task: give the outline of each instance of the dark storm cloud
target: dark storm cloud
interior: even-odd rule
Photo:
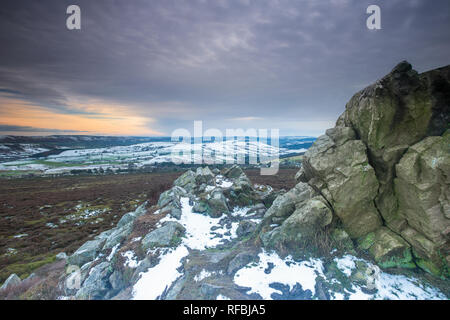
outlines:
[[[385,74],[397,63],[407,58],[419,72],[448,64],[450,53],[450,4],[448,0],[385,0],[276,1],[254,0],[228,1],[142,1],[19,1],[5,0],[0,6],[0,95],[16,96],[32,103],[65,113],[96,113],[73,107],[70,101],[91,99],[128,105],[130,112],[155,119],[154,128],[169,134],[173,128],[191,126],[193,120],[205,120],[206,125],[222,128],[238,126],[279,127],[284,134],[301,134],[304,123],[332,122],[340,114],[351,95]],[[82,31],[68,31],[65,27],[67,5],[75,3],[82,8]],[[372,32],[365,27],[368,4],[379,4],[382,10],[382,30]]]

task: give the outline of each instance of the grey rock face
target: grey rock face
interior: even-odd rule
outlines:
[[[162,227],[152,231],[146,235],[142,241],[142,248],[145,250],[156,247],[168,247],[177,246],[181,242],[181,238],[185,232],[185,228],[177,222],[169,221],[164,223]]]
[[[107,238],[102,250],[105,250],[110,249],[119,244],[124,240],[131,234],[133,227],[132,221],[124,226],[115,228],[113,232]]]
[[[85,243],[74,253],[68,258],[68,263],[74,265],[81,266],[90,261],[94,260],[99,252],[100,252],[102,247],[105,242],[105,239],[95,239],[97,240],[92,240]]]
[[[83,283],[82,287],[77,291],[76,296],[77,299],[102,299],[110,288],[108,278],[111,273],[110,265],[106,262],[102,262],[91,269],[89,275]]]

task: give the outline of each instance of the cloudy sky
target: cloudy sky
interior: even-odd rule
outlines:
[[[0,134],[70,134],[143,135],[170,135],[175,128],[193,129],[193,120],[202,120],[205,128],[279,128],[282,135],[318,135],[333,124],[353,94],[387,73],[399,62],[406,59],[420,72],[450,64],[450,0],[237,0],[233,1],[219,0],[131,0],[127,1],[87,0],[2,0],[0,10]],[[366,25],[366,9],[371,3],[381,6],[381,30],[367,30]],[[75,3],[81,7],[81,30],[66,29],[66,7]]]

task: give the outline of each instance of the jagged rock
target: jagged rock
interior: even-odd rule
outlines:
[[[115,230],[110,234],[106,240],[104,245],[102,251],[113,248],[115,246],[120,243],[128,237],[131,233],[133,229],[133,223],[131,222],[121,227],[117,227],[113,229]]]
[[[157,229],[152,231],[146,235],[142,241],[142,247],[145,252],[148,248],[162,247],[170,247],[177,246],[181,242],[181,238],[185,231],[185,229],[182,225],[177,222],[169,221],[164,223],[161,227]]]
[[[186,190],[178,186],[175,186],[170,189],[162,193],[159,198],[157,205],[161,208],[162,208],[169,204],[169,203],[176,207],[180,208],[181,206],[180,201],[180,197],[184,197],[188,195],[187,194]]]
[[[90,261],[94,260],[99,252],[100,252],[105,241],[104,239],[95,239],[97,240],[92,240],[85,243],[68,258],[68,264],[74,265],[81,266]]]
[[[117,224],[117,227],[122,227],[133,221],[137,218],[147,213],[146,209],[147,201],[141,205],[134,211],[124,214]]]
[[[191,192],[192,190],[196,185],[196,177],[195,173],[191,170],[189,170],[186,172],[174,181],[174,186],[178,186],[184,188],[187,192]]]
[[[278,196],[274,201],[271,207],[269,208],[264,216],[264,219],[274,223],[273,218],[277,217],[284,219],[291,215],[295,210],[297,204],[309,199],[316,193],[310,186],[305,183],[298,183],[294,188],[283,194]]]
[[[241,222],[240,220],[238,227],[236,231],[236,234],[240,237],[246,236],[254,232],[257,228],[257,223],[253,222],[254,221],[243,220]]]
[[[21,279],[14,273],[9,276],[0,288],[0,290],[3,290],[8,288],[11,287],[19,285],[22,282]]]
[[[244,173],[240,167],[236,165],[233,165],[232,167],[225,169],[223,175],[228,178],[233,179],[235,179],[239,177],[244,174]]]
[[[331,209],[326,205],[321,197],[315,197],[302,202],[297,205],[297,209],[278,227],[263,234],[260,237],[265,247],[278,249],[288,247],[303,250],[306,243],[315,236],[317,232],[330,224],[333,217]],[[309,249],[315,249],[310,247]]]
[[[99,299],[103,298],[110,288],[108,278],[111,273],[110,266],[108,262],[102,262],[91,269],[89,275],[83,283],[82,287],[78,290],[75,296],[78,299]]]
[[[398,215],[397,198],[393,185],[393,180],[395,176],[395,167],[408,147],[418,142],[428,136],[440,136],[447,130],[450,117],[450,66],[419,74],[413,70],[410,64],[404,61],[395,67],[387,76],[353,96],[347,105],[345,113],[341,116],[338,124],[352,127],[367,147],[370,155],[370,162],[375,170],[380,186],[376,200],[377,207],[389,227],[398,232],[403,223]]]
[[[240,253],[239,253],[229,262],[227,270],[227,274],[230,275],[234,274],[237,271],[255,259],[255,255],[248,252],[242,252]]]
[[[450,206],[449,202],[450,196],[449,180],[448,172],[450,172],[450,129],[444,137],[429,137],[409,148],[407,152],[396,166],[397,176],[395,180],[395,188],[399,202],[398,214],[405,218],[410,226],[438,245],[444,244],[446,240],[442,234],[444,230],[450,226],[450,220],[447,216],[450,211]]]
[[[207,201],[207,213],[212,217],[219,217],[223,215],[224,213],[228,213],[230,211],[229,210],[226,199],[221,189],[215,188],[210,194],[209,200],[208,198]]]
[[[213,182],[214,178],[214,175],[209,168],[210,167],[205,167],[203,168],[199,167],[196,172],[195,175],[195,180],[198,185],[204,184],[209,185]]]

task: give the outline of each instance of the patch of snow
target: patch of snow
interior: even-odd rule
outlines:
[[[174,249],[168,251],[160,257],[160,262],[155,267],[151,268],[145,273],[141,273],[141,277],[133,287],[133,300],[156,300],[178,277],[182,275],[177,269],[182,266],[181,260],[189,254],[187,247],[182,245]]]
[[[216,298],[216,300],[231,300],[231,299],[221,294],[219,294]]]
[[[256,293],[266,300],[272,299],[271,295],[277,292],[281,294],[281,292],[269,286],[272,283],[281,283],[287,285],[292,289],[297,283],[301,285],[303,290],[311,290],[312,294],[315,294],[316,275],[323,275],[323,266],[322,261],[315,259],[310,259],[306,261],[296,262],[289,256],[283,260],[275,252],[269,253],[263,251],[259,256],[259,264],[251,263],[238,271],[235,275],[234,282],[239,286],[252,288],[247,293]],[[274,267],[268,271],[270,263]]]
[[[226,241],[237,237],[236,230],[238,226],[237,222],[231,224],[231,228],[227,228],[226,225],[220,225],[220,221],[227,216],[225,214],[218,218],[213,218],[209,216],[193,212],[193,207],[189,203],[189,198],[183,197],[180,199],[182,207],[182,212],[180,220],[175,220],[177,219],[168,216],[160,220],[161,224],[166,221],[176,221],[182,224],[186,229],[186,233],[185,238],[183,238],[183,244],[192,249],[201,250],[208,248],[212,248]],[[229,235],[224,235],[228,233],[229,231]]]
[[[124,264],[124,265],[129,267],[131,268],[135,268],[139,266],[140,262],[138,262],[133,251],[127,251],[123,253],[121,255],[127,259]]]
[[[359,260],[355,257],[350,255],[346,255],[341,258],[340,259],[336,258],[333,260],[337,262],[337,265],[338,269],[342,271],[345,275],[349,276],[352,274],[352,270],[356,268],[355,260]]]

